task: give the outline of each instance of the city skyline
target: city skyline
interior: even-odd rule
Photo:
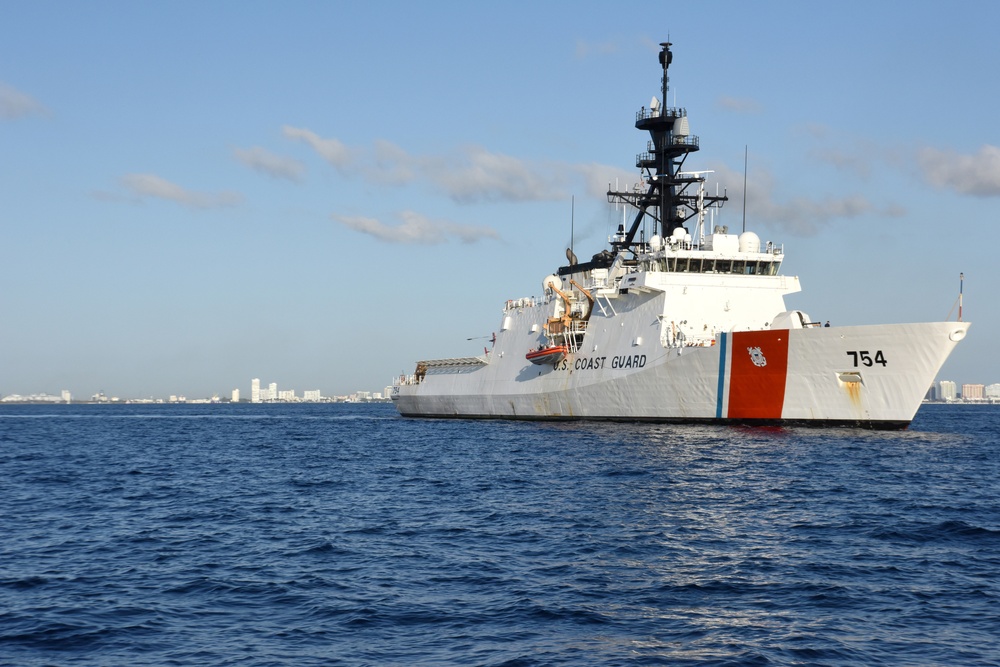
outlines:
[[[344,394],[326,394],[320,390],[300,390],[290,390],[274,391],[278,383],[272,383],[266,388],[254,387],[259,380],[255,378],[250,381],[250,392],[245,397],[239,388],[232,389],[228,398],[223,398],[224,392],[215,392],[210,396],[193,396],[189,398],[185,392],[174,393],[164,396],[120,396],[99,391],[88,398],[79,397],[64,389],[58,395],[45,392],[27,395],[18,393],[0,394],[0,402],[10,403],[25,402],[148,402],[168,403],[205,402],[258,403],[283,402],[343,402],[372,400],[376,401],[387,400],[391,385],[377,391],[365,390],[358,390]]]
[[[656,94],[658,42],[674,42],[669,105],[685,108],[701,148],[684,168],[711,171],[711,187],[730,196],[716,223],[748,229],[786,249],[782,273],[801,278],[804,292],[787,297],[787,306],[836,325],[952,320],[964,271],[964,318],[974,324],[941,370],[941,377],[1000,377],[1000,361],[988,333],[1000,325],[993,297],[1000,289],[992,251],[1000,245],[1000,229],[989,223],[1000,202],[1000,147],[992,115],[1000,94],[979,75],[1000,65],[992,31],[1000,4],[959,2],[977,21],[944,23],[937,3],[827,5],[725,2],[684,6],[642,1],[609,27],[606,5],[584,0],[569,13],[559,4],[446,5],[382,4],[76,4],[12,0],[0,25],[0,281],[0,395],[66,390],[83,397],[102,391],[124,396],[213,395],[256,375],[339,395],[412,371],[418,359],[476,355],[502,320],[502,303],[541,293],[541,280],[563,263],[568,245],[582,258],[600,252],[622,216],[605,197],[610,184],[636,181],[635,158],[649,138],[634,127],[635,113]]]
[[[82,400],[80,396],[88,396],[92,399],[101,396],[136,400],[143,399],[162,400],[169,403],[173,399],[189,397],[200,400],[228,396],[228,401],[235,402],[243,401],[254,403],[285,401],[314,401],[346,398],[352,396],[370,395],[387,396],[387,390],[391,389],[391,381],[378,389],[357,389],[347,392],[328,392],[318,389],[309,390],[280,388],[278,382],[269,382],[266,387],[256,386],[260,378],[251,378],[245,388],[249,390],[245,394],[241,387],[233,387],[228,390],[220,389],[205,395],[189,392],[172,390],[162,395],[125,395],[120,392],[106,391],[102,388],[87,394],[78,395],[67,389],[61,389],[58,394],[52,394],[47,391],[30,392],[12,391],[0,392],[0,401],[8,397],[65,397],[70,394],[76,400]]]
[[[197,402],[241,402],[255,403],[282,402],[336,402],[354,400],[388,400],[392,385],[388,385],[381,391],[358,390],[344,394],[327,395],[320,390],[302,390],[302,396],[297,396],[297,389],[277,391],[278,383],[270,381],[267,388],[261,387],[259,377],[250,380],[250,392],[245,398],[239,388],[232,389],[228,401],[220,397],[220,392],[214,392],[211,397],[198,396],[190,400]],[[1000,382],[990,383],[961,383],[945,379],[935,381],[928,390],[925,400],[986,399],[1000,399]],[[15,393],[0,396],[0,402],[69,402],[82,400],[62,389],[59,395],[45,393],[24,395]],[[108,396],[102,391],[91,396],[90,400],[100,402],[104,400],[113,402],[150,401],[171,403],[178,402],[190,402],[184,393],[177,393],[166,396],[132,397]],[[975,395],[967,395],[970,390]]]

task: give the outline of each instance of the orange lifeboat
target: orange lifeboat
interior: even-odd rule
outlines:
[[[568,346],[564,345],[553,346],[545,347],[531,351],[526,354],[526,359],[534,364],[540,365],[557,363],[565,358],[569,351]]]

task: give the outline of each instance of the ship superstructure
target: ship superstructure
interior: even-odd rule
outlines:
[[[701,147],[697,136],[691,135],[686,109],[666,107],[672,45],[663,43],[658,57],[662,70],[660,96],[637,113],[635,127],[650,134],[646,149],[635,158],[641,179],[633,188],[608,191],[609,201],[635,213],[630,223],[625,217],[605,250],[582,263],[567,249],[568,264],[542,280],[543,299],[522,298],[506,302],[492,348],[482,356],[419,361],[413,374],[397,378],[391,398],[404,416],[535,419],[597,419],[683,422],[843,424],[875,428],[906,428],[951,349],[966,335],[969,323],[957,322],[829,327],[813,321],[803,311],[786,309],[783,296],[800,291],[799,279],[779,273],[785,249],[750,232],[737,234],[714,222],[713,212],[727,201],[726,195],[706,193],[706,172],[685,171],[686,159]]]

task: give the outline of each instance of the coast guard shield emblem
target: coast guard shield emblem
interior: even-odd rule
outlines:
[[[756,347],[748,347],[747,349],[750,355],[751,360],[754,365],[758,367],[764,367],[767,363],[766,359],[762,352],[760,346]]]

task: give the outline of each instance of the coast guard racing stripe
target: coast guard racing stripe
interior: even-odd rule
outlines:
[[[729,386],[728,419],[781,419],[786,381],[788,354],[788,330],[733,332]]]

